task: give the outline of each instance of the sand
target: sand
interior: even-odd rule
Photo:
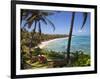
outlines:
[[[38,45],[38,47],[43,48],[50,43],[55,41],[68,38],[69,37],[65,37],[63,38],[58,38],[46,41],[42,42],[40,42],[42,43]]]

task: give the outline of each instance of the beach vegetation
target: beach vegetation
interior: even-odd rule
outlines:
[[[83,54],[85,53],[81,51],[80,53],[80,51],[72,52],[71,51],[70,58],[70,63],[68,66],[66,63],[67,59],[65,59],[65,54],[63,54],[67,52],[65,52],[61,53],[63,52],[58,52],[45,50],[38,48],[39,49],[36,48],[32,53],[32,59],[31,60],[33,61],[30,61],[30,59],[28,55],[27,54],[21,55],[22,57],[21,61],[22,60],[21,64],[22,62],[22,67],[20,68],[24,69],[25,67],[25,69],[34,68],[32,69],[37,68],[49,68],[64,67],[77,67],[90,66],[91,65],[90,62],[90,56],[87,54]]]

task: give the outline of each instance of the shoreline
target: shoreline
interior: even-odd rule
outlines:
[[[58,40],[64,39],[68,39],[68,37],[63,37],[65,38],[58,38],[46,41],[42,42],[40,42],[42,43],[35,47],[38,47],[42,49],[44,47],[50,43]]]

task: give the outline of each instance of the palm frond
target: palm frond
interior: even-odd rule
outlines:
[[[41,14],[45,16],[52,15],[55,13],[52,11],[53,12],[49,11],[40,11]]]
[[[37,21],[35,21],[35,23],[33,31],[35,34],[37,23]]]
[[[32,21],[28,23],[28,28],[32,28],[31,27],[33,23],[33,21]]]
[[[40,11],[35,10],[33,11],[29,11],[29,14],[31,14],[31,16],[27,18],[27,21],[32,21],[30,20],[34,19],[34,16],[38,16],[39,12]]]
[[[44,16],[44,17],[53,28],[53,31],[55,31],[55,26],[49,19]]]
[[[36,16],[34,16],[30,18],[31,19],[27,21],[24,25],[24,28],[28,23],[28,28],[31,28],[32,25],[35,20]]]
[[[37,15],[33,15],[26,20],[29,22],[30,22],[34,20],[36,20],[34,19],[38,16]]]
[[[24,29],[28,23],[27,21],[23,26]]]
[[[83,13],[83,23],[81,28],[82,30],[86,22],[88,13]]]
[[[21,12],[21,21],[24,20],[29,16],[30,12],[22,9]]]
[[[41,20],[46,26],[47,24],[46,20],[42,17],[41,16]]]
[[[55,25],[45,16],[48,16],[54,14],[54,12],[48,11],[44,11],[32,10],[28,10],[26,9],[22,11],[22,15],[26,17],[23,18],[26,20],[26,22],[23,27],[23,28],[27,26],[28,24],[28,28],[31,28],[34,21],[35,23],[35,25],[33,31],[35,32],[37,24],[38,21],[38,25],[39,29],[38,30],[40,33],[41,35],[41,23],[39,22],[43,22],[46,26],[48,23],[53,27],[53,31],[55,31]],[[23,13],[24,11],[24,15]],[[30,15],[30,16],[29,17],[29,15]],[[22,20],[22,17],[21,18]],[[25,18],[26,18],[27,19],[25,19]]]
[[[39,20],[39,26],[38,31],[41,36],[41,24]]]

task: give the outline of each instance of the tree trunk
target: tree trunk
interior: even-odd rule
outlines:
[[[31,35],[32,36],[30,40],[30,41],[29,49],[30,59],[32,59],[32,50],[31,52],[32,46],[32,40],[34,40],[35,31],[36,29],[36,25],[37,21],[36,20],[35,25],[33,31]]]
[[[72,16],[70,29],[68,41],[67,50],[67,64],[71,63],[70,62],[70,53],[71,41],[73,29],[74,21],[75,16],[75,12],[72,12]]]
[[[29,53],[31,59],[32,57],[32,50],[31,52],[32,46],[32,41],[34,38],[34,33],[30,34],[32,35],[30,42],[29,49]]]

